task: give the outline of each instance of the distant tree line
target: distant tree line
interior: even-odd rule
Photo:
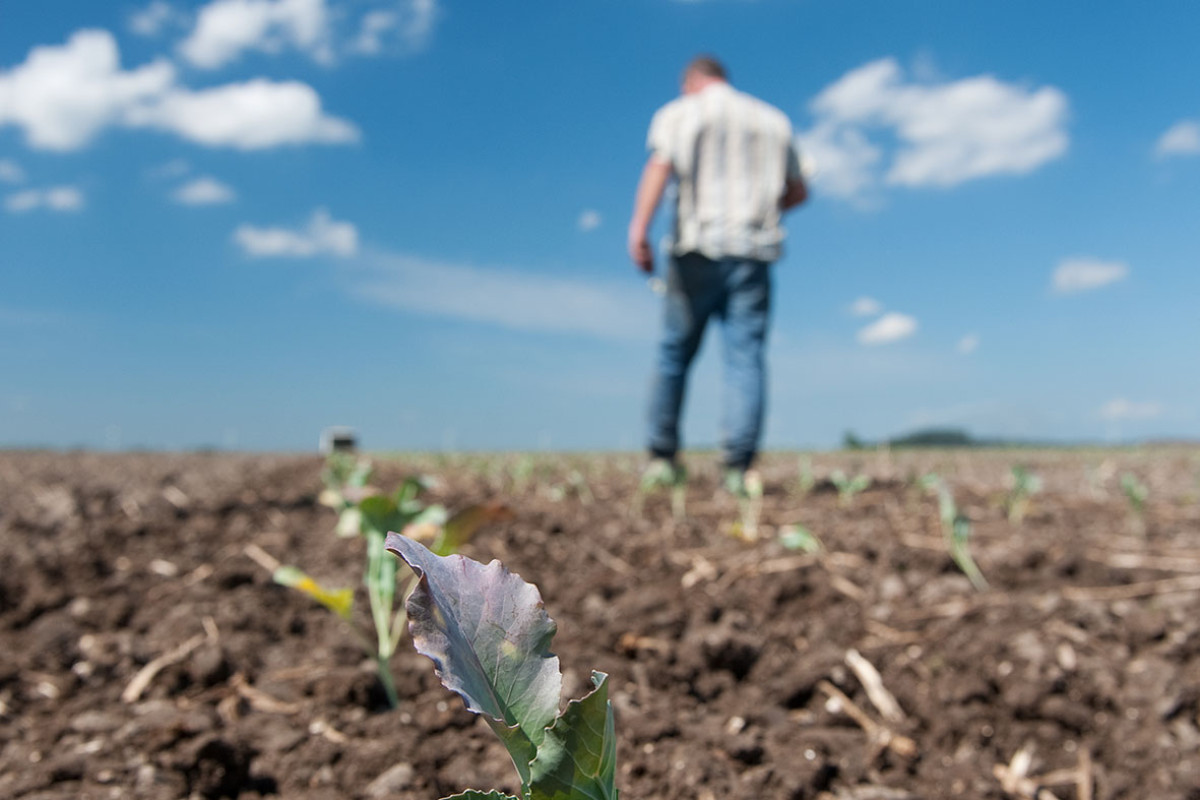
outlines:
[[[983,448],[1028,447],[1046,443],[1033,442],[1025,440],[987,439],[973,437],[967,430],[955,428],[925,428],[902,435],[877,441],[862,440],[851,429],[845,432],[842,443],[843,449],[850,450],[874,449],[884,447],[896,449],[911,448]]]

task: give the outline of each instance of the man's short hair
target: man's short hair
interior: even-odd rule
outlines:
[[[685,70],[685,75],[690,74],[697,74],[722,80],[728,80],[726,69],[716,58],[710,55],[701,55],[696,57],[690,62]]]

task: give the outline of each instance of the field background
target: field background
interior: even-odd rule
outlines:
[[[758,541],[734,538],[739,504],[719,491],[717,461],[705,454],[692,457],[686,519],[675,521],[666,494],[650,495],[640,516],[630,513],[642,462],[620,455],[377,455],[377,485],[389,489],[413,473],[437,479],[427,497],[453,509],[501,499],[515,518],[485,527],[463,551],[480,560],[498,559],[538,587],[560,630],[554,644],[566,674],[566,696],[580,696],[592,668],[610,673],[619,742],[619,787],[627,800],[761,798],[1158,798],[1200,798],[1200,449],[1167,447],[1142,450],[857,452],[768,455],[761,466],[765,487]],[[1,453],[0,465],[0,798],[435,798],[467,787],[517,789],[514,769],[490,732],[436,681],[429,663],[405,642],[393,663],[401,707],[387,710],[372,667],[342,622],[304,596],[272,583],[270,574],[246,554],[248,544],[304,568],[328,586],[359,586],[364,543],[334,536],[334,512],[318,504],[321,460],[308,455]],[[945,552],[936,501],[916,480],[932,470],[943,477],[972,526],[972,551],[991,588],[976,592]],[[1009,522],[1003,504],[1016,464],[1026,465],[1044,482],[1021,526]],[[844,505],[829,479],[835,469],[871,475],[872,487]],[[776,533],[799,523],[823,540],[823,554],[784,549]],[[871,665],[899,708],[889,716],[868,693],[854,652]],[[1126,473],[1149,487],[1145,511],[1137,516],[1120,487]],[[157,658],[161,667],[133,698],[130,683]]]

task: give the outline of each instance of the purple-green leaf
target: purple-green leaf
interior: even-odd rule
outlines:
[[[462,697],[469,710],[480,713],[505,744],[526,787],[530,782],[530,765],[546,735],[546,728],[555,720],[561,687],[558,658],[548,651],[556,626],[545,611],[538,589],[507,570],[497,560],[485,565],[460,555],[437,556],[422,545],[399,534],[389,532],[385,546],[415,570],[420,579],[407,604],[410,631],[417,650],[432,659],[442,684]]]
[[[617,800],[618,794],[615,787],[616,747],[613,713],[607,695],[607,675],[593,671],[594,690],[581,700],[572,700],[565,711],[548,731],[531,766],[530,800]]]

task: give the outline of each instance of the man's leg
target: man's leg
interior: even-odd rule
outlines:
[[[650,402],[648,448],[652,456],[673,460],[680,446],[679,425],[689,368],[699,348],[707,320],[719,300],[721,284],[718,263],[697,254],[688,254],[670,259],[664,308],[663,323]]]
[[[723,444],[725,463],[728,468],[743,471],[749,467],[757,453],[761,436],[765,405],[765,347],[770,308],[770,264],[761,261],[728,259],[721,262],[726,284],[726,302],[722,309],[724,341],[723,356],[724,367]]]

